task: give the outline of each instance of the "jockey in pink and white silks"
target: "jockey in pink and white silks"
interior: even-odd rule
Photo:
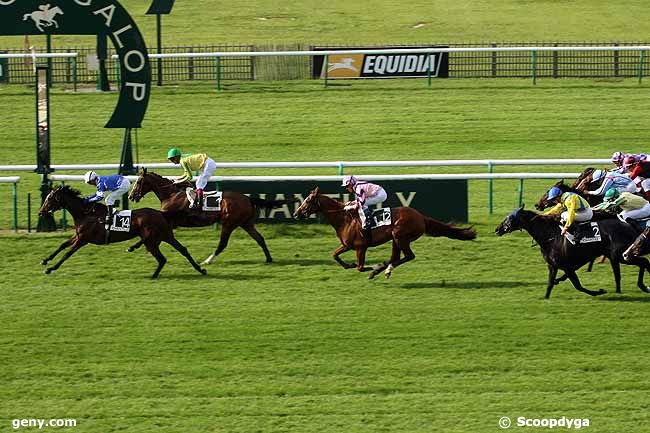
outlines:
[[[370,227],[372,210],[370,206],[383,202],[387,199],[387,193],[381,186],[371,183],[357,180],[354,176],[345,176],[341,185],[351,193],[355,193],[355,200],[353,203],[346,205],[344,209],[347,211],[357,210],[363,223],[363,229],[367,229]]]

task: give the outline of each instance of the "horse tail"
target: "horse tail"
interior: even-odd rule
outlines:
[[[476,238],[476,231],[473,227],[461,228],[446,224],[429,217],[425,217],[425,233],[430,236],[437,237],[442,236],[453,239],[464,240],[472,240]]]
[[[257,197],[249,197],[253,205],[257,208],[262,208],[271,209],[294,203],[298,200],[294,199],[274,200],[268,200]]]

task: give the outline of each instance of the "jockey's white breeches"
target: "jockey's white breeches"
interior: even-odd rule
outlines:
[[[120,199],[123,195],[128,193],[131,187],[131,183],[128,179],[124,178],[120,187],[116,190],[112,191],[106,196],[105,200],[105,204],[111,206],[115,205],[115,201]]]
[[[620,213],[621,217],[624,219],[630,218],[635,219],[640,219],[650,217],[650,203],[639,209],[631,210],[625,210]]]
[[[205,161],[203,170],[196,182],[196,189],[204,189],[206,186],[210,178],[216,170],[216,162],[210,158]]]
[[[591,220],[593,216],[593,212],[591,208],[588,208],[583,211],[578,212],[578,210],[575,214],[574,221],[577,222],[583,222]],[[563,222],[567,221],[568,217],[568,213],[569,212],[565,211],[561,213],[561,221]]]
[[[368,197],[365,201],[364,206],[363,204],[363,209],[367,209],[368,207],[384,202],[387,198],[387,194],[386,192],[382,187],[374,197]]]

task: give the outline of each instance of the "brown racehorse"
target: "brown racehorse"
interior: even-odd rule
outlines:
[[[372,270],[368,278],[372,279],[381,272],[385,270],[386,279],[390,277],[394,268],[414,259],[415,255],[412,250],[410,244],[424,234],[435,237],[440,236],[461,240],[471,240],[476,238],[476,231],[472,228],[459,228],[448,225],[428,217],[422,214],[413,208],[405,207],[392,208],[392,225],[373,229],[369,243],[365,237],[357,211],[349,212],[344,210],[344,204],[321,194],[317,186],[303,202],[294,214],[294,218],[306,218],[313,214],[318,212],[322,213],[329,224],[333,226],[342,245],[333,252],[333,258],[343,267],[347,269],[356,267],[359,272]],[[368,248],[384,244],[392,240],[392,254],[390,260],[373,268],[365,267],[365,256]],[[352,249],[356,250],[357,264],[349,264],[343,261],[339,256],[343,253]],[[403,252],[404,257],[400,258]]]
[[[54,188],[48,195],[39,212],[40,216],[61,209],[65,209],[73,216],[75,225],[75,235],[60,245],[57,250],[40,263],[45,265],[64,249],[70,247],[62,259],[53,266],[46,269],[44,273],[48,274],[57,269],[73,254],[86,244],[104,245],[106,241],[104,220],[107,209],[102,204],[94,205],[84,204],[80,196],[80,192],[67,186]],[[187,250],[174,236],[172,226],[161,212],[152,209],[145,208],[132,211],[131,228],[129,232],[110,232],[109,243],[123,242],[139,235],[147,249],[158,261],[158,266],[151,278],[157,278],[166,261],[159,248],[162,241],[169,244],[182,254],[198,272],[205,275],[206,271],[195,262]]]
[[[264,238],[257,230],[254,223],[257,216],[257,209],[261,207],[270,209],[294,202],[296,200],[268,200],[252,197],[236,192],[223,192],[220,212],[208,212],[190,209],[186,189],[192,187],[191,183],[187,182],[176,184],[172,181],[153,172],[147,172],[146,168],[141,170],[129,196],[130,201],[138,202],[148,193],[153,191],[162,204],[160,210],[166,213],[176,226],[189,227],[198,227],[210,225],[220,221],[222,226],[221,231],[220,241],[215,251],[201,264],[209,264],[227,247],[230,236],[236,228],[241,227],[255,240],[262,249],[266,257],[266,262],[271,263],[272,259]],[[139,242],[128,250],[131,251],[140,246]]]

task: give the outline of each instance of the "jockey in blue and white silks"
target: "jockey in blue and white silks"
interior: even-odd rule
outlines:
[[[97,192],[93,195],[83,199],[83,203],[94,203],[105,199],[105,203],[108,208],[108,212],[107,216],[111,216],[113,212],[113,207],[116,201],[123,195],[129,192],[131,184],[129,180],[123,176],[119,175],[99,176],[93,171],[88,171],[84,176],[85,183],[97,186]]]
[[[610,172],[608,173],[603,170],[595,170],[592,176],[592,182],[596,181],[603,177],[605,177],[601,185],[598,189],[586,192],[591,195],[603,196],[608,189],[615,188],[619,193],[626,192],[635,193],[637,188],[635,182],[631,179],[629,175],[615,172]]]

